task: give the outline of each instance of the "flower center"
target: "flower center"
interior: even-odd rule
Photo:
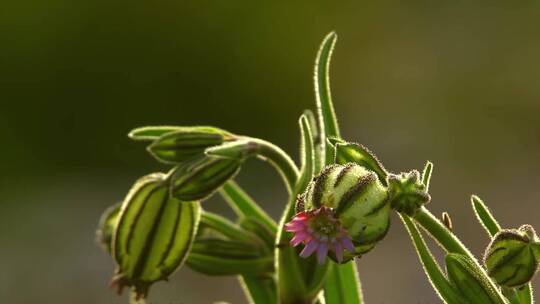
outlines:
[[[309,225],[312,230],[316,233],[322,236],[326,236],[330,238],[336,236],[338,229],[339,224],[335,218],[329,213],[324,212],[326,214],[321,214],[311,219]]]

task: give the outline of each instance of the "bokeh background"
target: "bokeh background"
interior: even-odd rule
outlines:
[[[94,231],[102,210],[123,198],[132,183],[141,175],[167,169],[151,159],[142,146],[125,137],[132,127],[155,124],[207,124],[271,140],[296,157],[298,142],[297,119],[304,108],[313,108],[312,69],[317,47],[325,34],[334,29],[339,36],[331,71],[334,98],[344,135],[373,149],[390,170],[399,171],[422,167],[427,158],[435,163],[430,209],[437,215],[446,210],[452,215],[456,233],[479,255],[489,240],[474,218],[469,203],[470,193],[477,193],[487,202],[505,227],[514,227],[527,222],[540,229],[540,9],[538,1],[408,1],[217,1],[22,0],[3,2],[0,14],[0,185],[0,303],[127,303],[106,287],[114,266],[110,258],[94,244]],[[424,275],[401,223],[395,217],[388,237],[377,248],[358,262],[368,303],[439,303]],[[184,268],[167,283],[156,284],[151,293],[152,304],[211,303],[220,300],[245,304],[234,278],[210,278]],[[276,218],[287,197],[277,174],[265,163],[249,161],[237,179]],[[218,198],[204,204],[208,209],[231,215]]]

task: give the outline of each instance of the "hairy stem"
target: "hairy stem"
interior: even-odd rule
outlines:
[[[278,171],[282,177],[285,183],[288,192],[291,196],[293,194],[293,190],[295,186],[299,176],[299,170],[294,162],[289,155],[285,152],[279,147],[267,141],[260,139],[254,138],[249,139],[257,144],[258,156],[270,162]]]
[[[455,235],[426,208],[422,207],[417,213],[414,218],[446,251],[450,252],[463,254],[468,256],[473,257],[472,253],[468,250],[465,246]]]

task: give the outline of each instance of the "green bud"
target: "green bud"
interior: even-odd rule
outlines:
[[[114,232],[117,223],[121,208],[121,204],[116,204],[106,209],[102,215],[99,222],[98,228],[96,232],[96,240],[107,253],[111,254],[113,237]]]
[[[489,279],[482,270],[479,265],[466,256],[461,254],[453,253],[449,253],[445,258],[448,277],[449,280],[463,296],[469,304],[501,304],[506,303],[505,299],[494,284]]]
[[[407,173],[402,173],[398,175],[392,174],[388,175],[390,201],[392,208],[399,212],[406,214],[409,216],[414,216],[419,208],[430,201],[430,196],[426,191],[426,187],[421,180],[419,172],[415,170],[413,170]]]
[[[186,262],[189,267],[199,272],[210,275],[257,275],[270,276],[274,268],[274,254],[272,248],[268,248],[264,241],[250,231],[246,231],[242,224],[238,225],[220,216],[204,212],[201,218],[201,222],[199,228],[195,241]],[[252,227],[255,222],[250,220],[248,226]],[[260,231],[257,227],[256,231]]]
[[[181,163],[202,154],[206,148],[219,145],[234,138],[234,135],[226,131],[213,127],[200,126],[196,127],[179,127],[177,130],[163,134],[148,147],[148,150],[156,159],[165,163]]]
[[[176,167],[171,174],[171,192],[173,196],[184,201],[199,200],[207,198],[222,186],[226,182],[237,174],[240,168],[241,161],[234,159],[228,159],[205,156],[199,157]]]
[[[134,129],[128,134],[128,137],[134,140],[139,141],[152,141],[156,140],[161,136],[165,134],[181,130],[186,127],[172,126],[145,126],[147,127],[142,127]]]
[[[332,165],[325,167],[319,175],[315,177],[297,201],[297,211],[311,210],[323,207],[331,208],[337,218],[352,240],[355,250],[354,256],[345,251],[344,261],[365,253],[372,249],[387,233],[390,223],[390,207],[388,199],[387,190],[379,180],[376,173],[354,163],[348,163],[344,165]],[[330,258],[336,259],[331,251]]]
[[[531,281],[538,268],[540,257],[538,253],[538,248],[540,243],[533,229],[530,225],[524,225],[517,229],[509,229],[500,231],[494,236],[485,253],[484,258],[484,262],[488,270],[488,273],[499,285],[507,287],[519,287]]]
[[[140,299],[145,297],[151,284],[157,281],[166,280],[185,260],[195,237],[200,216],[199,202],[184,202],[174,198],[169,195],[168,183],[165,174],[153,174],[142,178],[133,186],[122,205],[114,235],[113,248],[113,255],[118,267],[112,282],[121,293],[124,286],[132,286]]]
[[[206,149],[205,153],[210,156],[232,159],[244,159],[253,155],[258,152],[259,146],[255,141],[246,138],[232,141],[224,143],[220,145],[211,147]]]

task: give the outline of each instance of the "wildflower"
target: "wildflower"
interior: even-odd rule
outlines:
[[[295,233],[290,242],[292,246],[297,246],[302,243],[306,246],[299,255],[305,258],[316,252],[318,263],[323,264],[329,251],[333,251],[337,261],[340,263],[343,261],[343,253],[345,249],[354,255],[355,250],[350,237],[339,221],[336,217],[332,209],[324,206],[311,211],[303,211],[299,213],[288,223],[285,226],[286,231]]]
[[[306,258],[316,251],[319,262],[323,263],[326,256],[338,263],[343,263],[369,251],[385,236],[389,226],[389,219],[390,207],[387,188],[383,186],[374,172],[354,163],[350,163],[343,165],[332,165],[325,167],[319,175],[314,178],[305,191],[298,198],[296,203],[297,215],[285,226],[286,230],[295,234],[291,242],[294,247],[302,243],[306,245],[300,255]]]

